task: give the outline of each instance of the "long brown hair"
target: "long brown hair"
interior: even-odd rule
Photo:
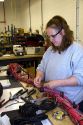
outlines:
[[[63,17],[56,15],[58,16],[55,16],[51,19],[49,20],[46,26],[46,30],[48,27],[58,28],[59,30],[64,29],[65,35],[63,37],[61,45],[58,47],[54,46],[54,44],[52,44],[53,50],[56,51],[57,51],[58,49],[59,53],[65,50],[73,43],[74,39],[73,31],[71,30],[70,29],[70,28],[66,21]]]

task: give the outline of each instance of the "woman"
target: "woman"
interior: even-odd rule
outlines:
[[[58,16],[55,16],[47,23],[46,30],[47,35],[51,43],[51,45],[44,54],[40,64],[39,64],[37,68],[37,72],[36,76],[34,80],[34,84],[38,87],[41,87],[41,81],[44,80],[45,82],[44,86],[45,86],[54,90],[57,90],[65,93],[63,94],[68,97],[71,101],[77,103],[75,104],[79,104],[79,108],[83,113],[83,107],[82,109],[83,103],[83,66],[83,47],[74,41],[73,31],[71,31],[69,26],[66,21],[63,17],[56,15]]]

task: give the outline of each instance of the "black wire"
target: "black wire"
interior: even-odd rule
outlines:
[[[37,122],[41,122],[41,120],[44,120],[48,118],[48,116],[43,113],[42,114],[36,115],[32,117],[28,118],[30,117],[24,118],[16,118],[13,120],[11,121],[13,121],[12,125],[20,125],[31,124],[36,123],[37,125]]]

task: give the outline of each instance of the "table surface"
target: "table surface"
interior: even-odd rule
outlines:
[[[10,63],[17,63],[21,62],[34,61],[35,62],[41,60],[41,59],[43,55],[39,55],[38,53],[38,55],[36,54],[28,55],[16,56],[13,54],[9,55],[11,56],[5,55],[7,56],[1,56],[0,59],[0,66],[4,66],[9,64]]]
[[[64,120],[57,120],[54,118],[53,117],[53,113],[57,111],[64,111],[65,112],[62,108],[58,107],[56,107],[56,108],[52,110],[47,113],[48,117],[52,124],[53,125],[69,125],[67,124],[71,125],[75,125],[74,124],[71,120],[69,116],[68,116],[66,112],[66,116],[62,119]],[[40,98],[42,96],[42,92],[41,94],[38,90],[36,90],[36,94],[33,95],[33,98],[38,98],[36,97]],[[21,82],[21,83],[25,88],[32,87],[30,86],[32,85],[28,84]]]
[[[55,108],[55,109],[50,111],[47,113],[48,117],[52,124],[53,125],[69,125],[67,124],[72,125],[74,125],[72,121],[71,120],[68,115],[65,116],[63,120],[57,120],[54,118],[53,117],[53,113],[57,111],[62,111],[64,110],[59,107]],[[13,103],[17,103],[15,101],[14,102],[10,102],[4,106],[4,107],[0,109],[0,113],[7,111],[9,111],[11,108],[11,110],[18,109],[19,105],[23,105],[23,103],[19,103],[17,106],[17,104],[9,106],[10,107],[5,107]],[[6,97],[4,98],[8,99],[10,91],[13,93],[14,91],[14,93],[19,89],[21,88],[19,87],[17,88],[6,89],[6,90],[3,95],[2,98]],[[41,94],[38,90],[35,92],[37,93],[32,96],[34,99],[38,97],[38,96],[41,97],[42,93]],[[24,87],[28,88],[33,87],[29,84],[25,84],[27,83],[20,82],[23,86]],[[22,101],[20,100],[19,100],[20,102]]]
[[[0,60],[7,60],[12,59],[10,60],[14,59],[27,58],[41,58],[42,56],[43,55],[35,54],[30,55],[32,54],[27,55],[17,56],[16,56],[13,54],[12,53],[9,57],[8,55],[2,56],[1,55]]]

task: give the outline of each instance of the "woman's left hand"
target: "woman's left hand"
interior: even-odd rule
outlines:
[[[44,87],[51,88],[52,89],[58,86],[58,83],[57,82],[59,81],[55,80],[54,81],[50,81],[44,84]]]

